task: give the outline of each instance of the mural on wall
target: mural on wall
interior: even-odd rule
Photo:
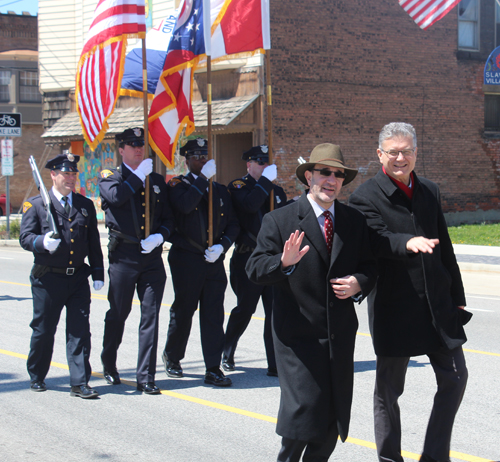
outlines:
[[[103,140],[93,152],[87,142],[72,142],[72,152],[76,155],[80,156],[78,167],[79,172],[77,178],[75,190],[93,201],[97,212],[97,216],[98,220],[104,220],[104,214],[101,208],[101,201],[99,191],[98,180],[101,170],[108,168],[116,168],[115,143],[114,139],[112,140]]]

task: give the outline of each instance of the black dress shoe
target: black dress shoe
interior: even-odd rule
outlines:
[[[146,394],[156,395],[161,393],[161,390],[156,386],[154,382],[148,382],[146,383],[138,383],[137,386],[137,390],[142,392]]]
[[[169,360],[167,355],[165,351],[164,351],[162,355],[162,360],[164,364],[167,376],[174,378],[182,378],[183,376],[183,371],[180,362],[176,362]]]
[[[87,384],[86,385],[78,386],[73,386],[71,387],[70,396],[78,397],[86,399],[90,399],[97,398],[98,396],[98,392],[93,389]]]
[[[220,369],[214,370],[207,370],[205,375],[204,382],[206,384],[223,387],[231,386],[232,382],[230,378],[226,377]]]
[[[267,376],[276,377],[278,377],[278,373],[277,368],[269,367],[267,371]]]
[[[31,381],[30,389],[35,392],[42,392],[47,390],[45,383],[42,381],[33,381],[32,383]]]
[[[117,385],[121,384],[121,382],[119,374],[117,370],[116,369],[112,370],[107,368],[103,366],[104,367],[103,372],[104,377],[107,382],[112,385]]]
[[[235,364],[234,362],[229,360],[230,359],[223,359],[221,364],[224,371],[229,372],[235,371]]]

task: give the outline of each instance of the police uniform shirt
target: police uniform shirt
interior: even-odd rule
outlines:
[[[142,180],[129,168],[124,164],[116,169],[106,169],[102,171],[99,180],[99,185],[102,202],[102,208],[105,212],[106,226],[111,230],[115,230],[139,240],[145,239],[145,220],[146,216],[145,189]],[[150,234],[160,233],[165,241],[169,238],[174,228],[173,216],[168,201],[167,186],[164,179],[160,174],[153,172],[149,175],[150,199]],[[136,220],[132,219],[134,211]]]
[[[241,228],[240,234],[237,239],[236,243],[246,245],[254,249],[256,242],[256,237],[260,229],[262,221],[264,215],[270,211],[270,193],[274,190],[274,210],[287,204],[286,194],[282,188],[272,183],[270,180],[262,175],[257,182],[249,173],[242,178],[236,179],[229,184],[229,188],[234,206]]]
[[[23,215],[20,233],[20,243],[23,249],[33,252],[35,264],[57,268],[78,268],[84,265],[87,255],[90,266],[93,280],[104,281],[104,266],[95,208],[91,200],[77,193],[72,193],[72,206],[69,216],[65,211],[63,206],[51,189],[49,195],[51,199],[51,210],[56,223],[61,241],[54,253],[48,252],[43,245],[44,235],[50,231],[46,218],[46,211],[40,195],[28,199],[23,205]]]
[[[175,218],[176,232],[169,240],[172,244],[189,251],[202,254],[208,246],[208,180],[201,176],[195,177],[191,172],[187,175],[175,177],[169,181],[169,198]],[[226,187],[214,181],[212,185],[213,201],[213,243],[222,245],[225,253],[234,242],[239,232],[239,226],[237,218],[234,212],[230,195]]]

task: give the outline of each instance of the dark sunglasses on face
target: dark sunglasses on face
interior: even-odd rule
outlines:
[[[341,179],[345,179],[347,175],[343,172],[339,171],[333,171],[327,168],[317,169],[314,168],[311,170],[320,172],[320,175],[327,177],[331,176],[332,173],[336,178]]]
[[[187,156],[188,159],[199,160],[207,160],[208,158],[208,154],[192,154]]]
[[[252,161],[256,163],[260,166],[263,166],[267,164],[269,162],[266,160],[258,159],[256,159],[254,160]]]
[[[143,147],[145,144],[146,143],[142,140],[135,140],[137,141],[126,142],[125,145],[132,147]]]

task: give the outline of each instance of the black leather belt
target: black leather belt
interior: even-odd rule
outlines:
[[[69,275],[73,275],[82,268],[83,264],[82,266],[76,267],[61,268],[53,267],[47,267],[47,270],[50,272],[56,273]]]

